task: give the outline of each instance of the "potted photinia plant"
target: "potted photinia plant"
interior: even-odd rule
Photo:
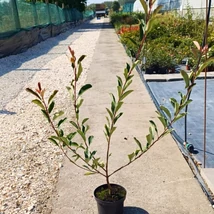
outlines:
[[[186,94],[180,93],[180,101],[173,98],[169,99],[174,109],[174,113],[170,112],[166,107],[161,106],[161,111],[157,111],[157,116],[163,126],[163,131],[159,134],[155,122],[151,120],[150,123],[149,132],[146,136],[145,143],[141,143],[138,139],[134,138],[137,148],[133,149],[127,156],[127,163],[112,171],[109,161],[111,157],[111,151],[112,137],[116,132],[116,125],[121,116],[123,115],[122,108],[125,98],[133,92],[129,87],[132,85],[133,71],[139,62],[140,54],[144,46],[146,36],[151,28],[152,21],[161,7],[160,6],[152,12],[152,6],[155,0],[149,0],[149,6],[141,0],[147,19],[147,25],[140,25],[143,31],[142,40],[135,60],[130,67],[128,63],[123,72],[123,77],[117,76],[117,95],[111,94],[111,101],[110,106],[106,108],[107,113],[106,122],[103,127],[107,145],[106,156],[104,160],[97,155],[97,150],[95,150],[94,139],[93,135],[89,135],[89,118],[82,118],[80,110],[84,102],[82,95],[93,86],[90,84],[85,84],[79,89],[77,85],[83,71],[82,63],[85,57],[84,55],[77,59],[74,51],[69,46],[71,66],[74,74],[74,77],[67,88],[72,97],[74,116],[75,119],[69,121],[71,129],[68,133],[62,128],[62,124],[69,120],[65,117],[63,117],[64,111],[56,111],[54,99],[58,91],[56,90],[50,94],[46,100],[45,96],[46,91],[39,82],[36,91],[29,88],[25,89],[36,97],[32,102],[39,106],[43,114],[48,121],[53,130],[53,134],[48,139],[57,146],[58,146],[71,163],[85,171],[85,175],[90,175],[97,174],[103,177],[106,182],[102,185],[97,187],[93,193],[97,201],[99,214],[122,214],[124,201],[126,196],[126,192],[125,188],[119,185],[111,183],[110,178],[118,172],[131,164],[143,156],[154,144],[171,131],[171,125],[186,114],[183,110],[191,101],[187,98],[195,84],[195,80],[202,70],[208,65],[211,60],[208,60],[198,68],[197,72],[193,72],[188,76],[187,72],[181,71],[186,87]],[[201,55],[205,53],[199,47],[198,51]]]

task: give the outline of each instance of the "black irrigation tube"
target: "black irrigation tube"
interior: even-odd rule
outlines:
[[[193,159],[186,149],[184,148],[183,144],[184,140],[173,130],[171,133],[171,134],[173,138],[176,142],[179,148],[189,165],[200,185],[205,194],[210,202],[213,207],[214,205],[214,196],[210,192],[199,171]],[[140,68],[141,67],[137,66],[136,69],[139,75],[149,94],[157,109],[164,115],[165,115],[163,111],[162,111],[158,102],[147,82],[144,77],[143,73]],[[169,81],[171,81],[170,79]],[[172,128],[171,126],[170,128]]]

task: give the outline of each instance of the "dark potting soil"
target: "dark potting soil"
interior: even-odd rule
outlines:
[[[104,186],[102,186],[96,190],[95,195],[97,198],[103,201],[114,202],[119,200],[125,197],[126,193],[125,189],[123,187],[115,185],[111,185],[112,189],[111,191],[111,195],[109,190],[106,184],[105,186]]]

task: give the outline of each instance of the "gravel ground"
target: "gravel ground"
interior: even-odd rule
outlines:
[[[88,21],[77,27],[66,32],[54,38],[51,38],[31,48],[26,52],[21,54],[7,57],[0,60],[0,127],[1,131],[0,136],[0,214],[33,213],[51,213],[51,198],[53,194],[58,177],[60,167],[63,165],[63,156],[57,147],[48,142],[47,138],[51,133],[50,128],[37,107],[30,102],[34,97],[25,91],[26,87],[35,88],[40,81],[47,90],[47,94],[56,89],[60,91],[55,99],[59,109],[63,108],[70,109],[70,100],[65,88],[71,79],[72,75],[71,69],[67,55],[68,55],[67,46],[69,45],[75,50],[77,57],[86,54],[87,56],[83,63],[84,72],[82,76],[81,83],[83,84],[86,78],[87,72],[91,63],[96,43],[100,34],[100,30],[93,30],[100,25],[91,25]],[[92,20],[91,23],[95,24],[103,20]],[[68,115],[70,113],[64,112]]]

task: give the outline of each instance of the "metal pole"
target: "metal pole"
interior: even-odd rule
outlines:
[[[204,72],[205,72],[204,90],[204,169],[206,166],[206,138],[207,122],[207,110],[206,112],[207,106],[207,67]],[[208,26],[208,0],[206,0],[206,26],[205,33],[205,37],[204,41],[205,40],[204,44],[206,45],[207,44],[207,40]],[[207,53],[205,58],[207,59]]]

